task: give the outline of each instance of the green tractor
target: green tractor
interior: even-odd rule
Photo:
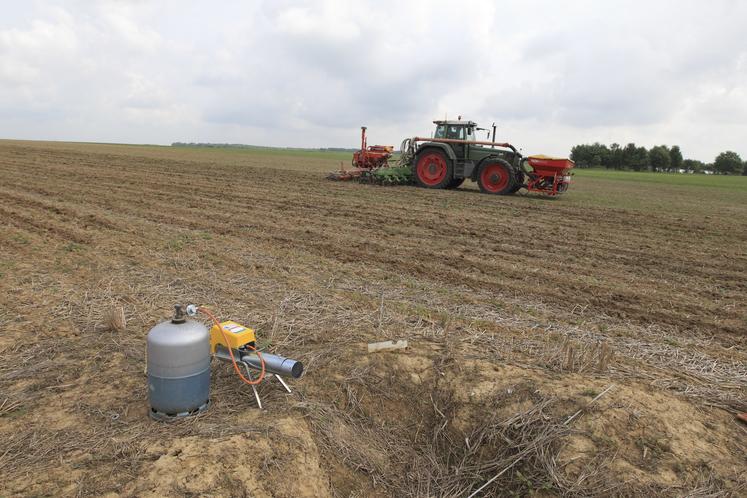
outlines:
[[[353,169],[336,171],[329,174],[328,178],[334,180],[354,180],[382,185],[398,185],[414,183],[421,187],[432,189],[456,189],[467,179],[477,182],[482,193],[501,195],[512,194],[523,188],[530,192],[536,192],[551,196],[555,196],[567,191],[571,181],[571,173],[574,163],[568,159],[536,155],[525,157],[510,143],[495,143],[495,125],[492,141],[476,141],[476,131],[485,130],[472,121],[464,121],[460,119],[456,121],[434,121],[436,128],[433,138],[412,137],[404,140],[400,148],[401,154],[396,164],[390,164],[393,146],[366,146],[366,127],[362,128],[361,150],[353,156]]]
[[[474,121],[434,121],[436,128],[433,138],[425,138],[415,137],[404,141],[402,153],[408,156],[414,182],[421,187],[435,189],[453,189],[458,187],[467,179],[475,180],[483,193],[502,195],[514,193],[525,185],[525,171],[522,164],[522,155],[510,144],[476,140],[476,131],[481,130]]]

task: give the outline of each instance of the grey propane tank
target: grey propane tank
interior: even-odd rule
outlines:
[[[168,420],[196,414],[207,409],[209,402],[210,374],[210,338],[208,329],[199,322],[186,318],[182,312],[181,307],[177,305],[173,320],[158,323],[147,335],[147,365],[150,412],[151,417],[158,420]]]

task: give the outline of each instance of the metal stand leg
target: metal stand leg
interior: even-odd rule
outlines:
[[[275,376],[285,389],[288,393],[290,393],[292,392],[288,385],[286,383],[279,375],[275,374],[274,376]]]
[[[262,409],[262,404],[257,390],[255,385],[251,385],[257,404],[259,409]],[[248,378],[253,381],[254,380],[248,365],[246,363],[242,363],[246,371]]]

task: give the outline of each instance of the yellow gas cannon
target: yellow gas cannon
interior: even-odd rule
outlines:
[[[216,359],[242,365],[249,380],[239,373],[239,374],[251,387],[260,410],[262,406],[261,401],[255,386],[264,378],[275,377],[290,395],[291,390],[281,375],[299,378],[303,372],[302,362],[267,353],[260,353],[256,348],[256,339],[254,330],[234,321],[226,321],[214,324],[210,331],[210,340],[211,352]],[[251,370],[259,371],[259,376],[255,381]],[[189,306],[186,311],[190,314],[191,310]]]

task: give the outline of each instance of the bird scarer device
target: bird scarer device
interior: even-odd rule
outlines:
[[[148,391],[151,417],[157,420],[173,420],[205,412],[209,406],[210,374],[211,357],[231,363],[238,376],[252,388],[258,407],[263,408],[256,386],[265,379],[275,377],[287,392],[291,390],[281,375],[299,379],[303,372],[303,366],[301,362],[258,350],[255,330],[233,321],[220,322],[208,309],[194,305],[182,306],[176,304],[173,318],[158,324],[149,331],[147,338],[147,359]],[[192,318],[201,313],[209,317],[213,323],[210,329],[200,322]]]

